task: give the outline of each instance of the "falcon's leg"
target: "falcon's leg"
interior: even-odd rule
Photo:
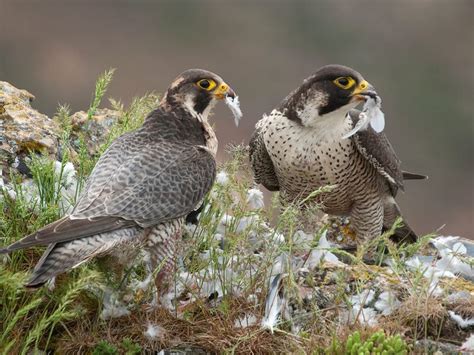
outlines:
[[[59,243],[55,244],[50,244],[36,266],[26,286],[31,287],[39,287],[51,278],[80,265],[96,256],[105,254],[121,244],[126,244],[133,243],[139,240],[143,229],[135,227],[131,227],[110,232]]]
[[[171,285],[171,277],[175,268],[175,262],[178,250],[179,242],[181,238],[183,219],[177,219],[172,221],[163,223],[150,228],[146,237],[145,247],[150,254],[151,264],[153,270],[159,267],[155,280],[158,296],[160,296],[166,293]]]
[[[398,217],[402,217],[399,207],[396,202],[392,196],[388,196],[385,200],[384,205],[384,219],[383,224],[384,230],[389,230]],[[418,237],[405,221],[403,221],[403,226],[398,228],[395,232],[395,234],[390,238],[397,243],[403,243],[401,242],[409,243],[413,243],[417,241]]]
[[[358,244],[367,244],[375,238],[381,235],[383,224],[383,219],[384,211],[382,202],[377,198],[372,199],[368,198],[361,202],[356,202],[352,209],[350,214],[352,226],[357,236]]]

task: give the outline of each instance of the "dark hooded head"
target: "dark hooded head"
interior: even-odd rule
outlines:
[[[221,77],[209,71],[198,69],[190,69],[179,75],[172,83],[168,89],[162,101],[172,107],[176,105],[183,105],[192,112],[207,117],[209,112],[218,100],[221,100],[228,96],[235,97],[234,91],[225,83]]]
[[[372,86],[364,79],[360,73],[350,68],[340,65],[328,65],[321,68],[313,75],[304,80],[302,85],[290,94],[282,103],[279,109],[284,112],[288,118],[302,123],[303,124],[339,112],[344,116],[353,108],[363,101],[369,96],[375,97],[376,94]]]

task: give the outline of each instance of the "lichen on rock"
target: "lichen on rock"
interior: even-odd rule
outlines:
[[[104,143],[109,134],[111,129],[117,122],[120,119],[121,113],[115,110],[105,108],[103,109],[97,109],[93,116],[89,118],[88,113],[84,111],[75,112],[71,117],[72,128],[70,140],[72,147],[77,151],[80,145],[79,141],[81,134],[86,144],[89,155],[95,155],[98,151],[99,147]]]
[[[39,112],[31,106],[34,96],[26,90],[21,90],[6,82],[0,80],[0,165],[4,175],[8,173],[8,166],[14,165],[15,161],[20,164],[24,157],[31,152],[45,153],[53,157],[57,154],[59,134],[60,129],[57,123],[46,115]]]

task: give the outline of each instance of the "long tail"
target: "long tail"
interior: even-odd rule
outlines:
[[[89,237],[82,238],[70,241],[53,244],[50,244],[35,267],[29,280],[25,286],[35,288],[41,286],[50,279],[58,275],[78,266],[96,256],[106,253],[119,244],[132,243],[137,237],[142,230],[136,227],[132,227],[111,232],[99,234]]]
[[[408,172],[406,171],[402,171],[404,181],[405,180],[419,180],[428,179],[428,176],[420,174]]]
[[[390,196],[385,200],[384,207],[384,223],[383,227],[384,231],[388,230],[392,227],[394,222],[400,217],[403,217],[397,204],[394,199]],[[403,226],[396,229],[395,234],[390,238],[398,244],[405,243],[415,243],[418,239],[417,235],[403,219]]]

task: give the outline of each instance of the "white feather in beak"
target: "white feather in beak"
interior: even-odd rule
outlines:
[[[238,96],[236,96],[233,98],[229,96],[226,96],[225,102],[231,111],[234,117],[234,122],[237,127],[242,116],[242,113],[240,108],[240,104]]]
[[[359,120],[354,128],[343,136],[342,139],[346,139],[350,137],[359,131],[367,128],[369,123],[376,133],[382,132],[384,128],[385,124],[384,114],[381,110],[381,98],[377,95],[376,99],[369,97],[366,101],[363,107],[363,111],[359,114]]]

